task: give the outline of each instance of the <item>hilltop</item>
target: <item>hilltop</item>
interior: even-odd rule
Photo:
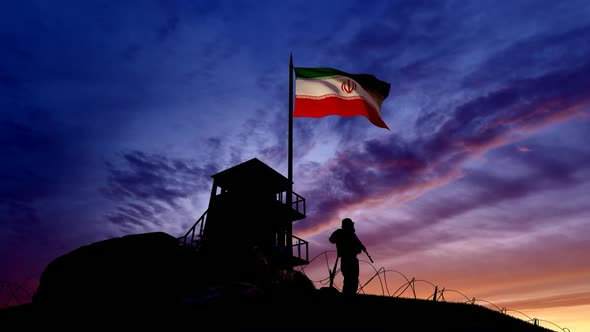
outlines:
[[[0,310],[0,323],[2,331],[272,331],[490,331],[546,332],[550,330],[475,304],[453,303],[370,295],[358,295],[347,297],[333,289],[326,288],[316,289],[306,276],[296,272],[286,273],[283,278],[269,284],[260,284],[255,273],[256,269],[245,266],[231,274],[221,276],[214,271],[214,266],[200,259],[194,251],[178,245],[177,239],[166,233],[155,232],[105,240],[79,248],[52,261],[43,272],[40,285],[31,303]]]
[[[33,303],[0,311],[3,331],[171,331],[175,330],[190,331],[379,331],[431,331],[435,332],[452,331],[482,331],[546,332],[550,330],[478,305],[399,298],[371,295],[358,295],[346,299],[340,294],[323,294],[319,291],[299,298],[270,296],[243,296],[217,300],[202,304],[147,306],[140,305],[122,310],[109,308],[108,304],[40,310]]]

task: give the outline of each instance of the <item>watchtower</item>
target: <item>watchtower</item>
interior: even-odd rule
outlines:
[[[208,209],[181,239],[181,244],[194,246],[210,263],[211,268],[216,269],[224,273],[236,273],[251,264],[256,250],[261,250],[275,267],[288,269],[308,263],[308,242],[292,234],[292,223],[305,218],[305,199],[292,191],[292,206],[287,206],[287,195],[289,187],[289,180],[257,158],[254,158],[213,175],[213,182]]]

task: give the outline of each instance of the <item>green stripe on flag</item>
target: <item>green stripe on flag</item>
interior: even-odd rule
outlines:
[[[296,78],[319,79],[337,76],[347,76],[354,80],[366,90],[371,90],[382,96],[381,100],[385,99],[388,95],[390,90],[390,83],[385,82],[378,79],[373,75],[367,74],[351,74],[336,69],[323,67],[310,68],[302,67],[294,67]]]
[[[350,76],[350,74],[341,71],[336,69],[322,67],[314,68],[295,67],[294,69],[297,78],[320,78],[332,76]]]

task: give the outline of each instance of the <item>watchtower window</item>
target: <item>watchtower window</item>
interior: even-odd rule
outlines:
[[[218,186],[216,186],[215,191],[215,196],[217,196],[223,193],[229,192],[228,191],[228,190],[224,188],[222,188]]]

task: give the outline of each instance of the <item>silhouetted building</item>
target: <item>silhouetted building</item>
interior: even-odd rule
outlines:
[[[186,234],[180,238],[182,244],[194,246],[207,261],[209,267],[230,278],[244,273],[255,267],[256,252],[263,252],[270,268],[292,270],[294,266],[308,264],[308,242],[292,234],[292,223],[305,218],[305,199],[296,193],[292,194],[292,206],[287,206],[288,179],[258,159],[254,158],[213,175],[213,184],[208,209]]]

